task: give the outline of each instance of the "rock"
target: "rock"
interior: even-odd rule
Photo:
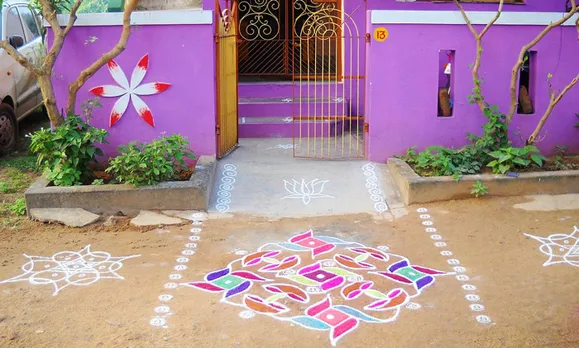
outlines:
[[[91,224],[98,220],[100,216],[92,213],[80,208],[37,208],[30,210],[30,215],[32,219],[47,222],[55,222],[63,224],[70,227],[83,227]]]
[[[180,224],[184,222],[180,219],[149,211],[141,211],[138,216],[131,220],[131,224],[135,226],[148,226],[169,225]]]
[[[118,225],[120,221],[121,221],[127,218],[123,216],[111,216],[102,224],[106,227],[109,227]]]
[[[166,211],[162,211],[162,214],[170,216],[188,220],[193,221],[203,221],[207,219],[207,214],[202,212],[190,210],[164,210]]]

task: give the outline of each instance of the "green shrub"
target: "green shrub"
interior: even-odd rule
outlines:
[[[488,192],[487,187],[482,183],[483,182],[479,180],[474,184],[473,185],[473,189],[471,190],[471,194],[472,194],[477,198],[478,198],[487,194]]]
[[[11,212],[17,215],[22,216],[26,214],[26,203],[24,198],[18,198],[15,202],[9,205],[8,208]]]
[[[513,148],[508,140],[508,128],[505,115],[498,112],[496,106],[491,107],[487,105],[483,114],[488,120],[483,126],[483,135],[479,136],[471,133],[467,134],[470,144],[455,150],[440,146],[429,146],[425,151],[418,153],[413,148],[409,148],[401,159],[413,166],[417,173],[423,176],[452,176],[459,181],[462,175],[480,173],[484,166],[492,167],[494,173],[505,173],[509,170],[529,166],[533,162],[541,166],[544,159],[535,146],[528,146],[524,148]]]
[[[490,156],[494,159],[486,165],[492,168],[493,173],[498,174],[503,174],[516,168],[524,168],[534,163],[539,166],[542,166],[545,159],[545,157],[539,154],[539,150],[534,146],[526,146],[523,148],[507,147],[491,152]]]
[[[107,173],[111,173],[118,182],[132,185],[136,187],[144,185],[153,185],[163,181],[174,179],[176,173],[187,168],[185,158],[196,159],[194,153],[190,148],[189,143],[180,135],[172,135],[170,136],[162,136],[149,143],[132,142],[125,146],[119,148],[120,155],[110,161],[109,166],[106,170]]]
[[[53,130],[49,129],[42,129],[32,134],[30,148],[31,152],[37,155],[37,166],[42,169],[48,180],[52,181],[57,186],[66,186],[79,185],[91,178],[89,164],[96,161],[96,156],[103,156],[102,150],[95,145],[99,143],[108,143],[104,138],[109,134],[106,130],[95,128],[88,124],[79,115],[71,115],[66,118],[64,124]]]

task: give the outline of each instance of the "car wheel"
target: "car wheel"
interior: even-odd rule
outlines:
[[[17,144],[18,134],[18,126],[13,108],[9,105],[4,103],[0,105],[0,155],[5,155],[9,153],[14,150]]]

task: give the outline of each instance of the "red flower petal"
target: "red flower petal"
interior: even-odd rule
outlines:
[[[446,274],[446,272],[440,271],[433,269],[425,267],[419,266],[414,266],[413,264],[412,268],[423,273],[425,273],[431,275]]]
[[[223,288],[216,286],[210,283],[202,282],[194,282],[186,284],[193,287],[196,287],[203,290],[213,292],[220,292],[224,290]]]
[[[331,305],[330,297],[329,296],[317,303],[311,306],[306,309],[306,314],[310,316],[314,316],[326,309],[328,309]]]
[[[236,272],[232,272],[231,274],[242,278],[257,281],[265,281],[266,279],[267,278],[263,278],[251,272],[245,271],[234,271]]]
[[[376,273],[386,277],[394,280],[400,282],[408,284],[414,283],[409,279],[405,277],[395,274],[387,272],[374,272]]]
[[[331,341],[333,345],[343,336],[353,330],[358,326],[358,320],[354,318],[349,318],[335,327],[331,330]]]
[[[294,243],[312,236],[314,231],[310,230],[306,232],[293,237],[289,240],[292,243]]]

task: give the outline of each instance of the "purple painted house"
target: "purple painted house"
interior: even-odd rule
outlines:
[[[79,93],[79,104],[97,94],[103,95],[101,87],[112,86],[101,100],[104,107],[96,111],[93,124],[109,130],[111,143],[106,150],[111,155],[118,145],[134,140],[148,141],[164,133],[180,133],[188,137],[197,154],[225,156],[240,138],[293,138],[295,157],[339,159],[344,158],[362,158],[382,162],[414,145],[420,149],[432,145],[459,146],[466,143],[466,132],[480,133],[485,120],[477,106],[467,103],[473,84],[470,67],[475,57],[475,40],[452,1],[402,0],[243,0],[235,4],[206,1],[200,10],[134,12],[132,19],[134,27],[127,49],[111,64],[97,73]],[[506,112],[509,105],[509,87],[511,72],[522,46],[531,41],[546,25],[562,17],[566,10],[566,0],[508,0],[501,17],[484,38],[481,73],[486,101]],[[579,71],[579,42],[574,17],[551,32],[529,52],[529,58],[520,74],[519,87],[526,91],[525,107],[520,106],[511,127],[511,139],[517,144],[533,130],[549,103],[547,75],[552,74],[553,88],[562,89]],[[75,28],[71,31],[55,68],[55,85],[59,104],[64,104],[68,84],[79,72],[116,43],[120,32],[121,13],[80,15]],[[544,129],[546,136],[539,145],[545,153],[553,152],[556,145],[567,145],[572,152],[579,152],[579,129],[574,128],[579,107],[579,88],[575,88],[558,104]],[[472,22],[479,31],[495,14],[497,3],[463,4]]]

